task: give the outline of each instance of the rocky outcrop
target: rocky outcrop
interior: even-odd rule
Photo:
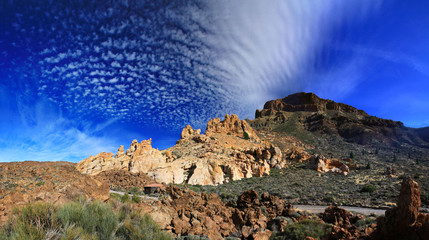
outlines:
[[[385,216],[379,217],[377,220],[377,230],[374,235],[374,239],[408,239],[412,240],[425,239],[429,239],[429,214],[420,213],[419,210],[421,204],[420,195],[420,188],[417,182],[414,181],[409,177],[403,180],[397,205],[398,206],[386,211]]]
[[[166,159],[159,150],[152,148],[151,143],[151,139],[147,140],[143,140],[140,144],[137,140],[133,140],[129,148],[124,154],[124,147],[121,145],[117,153],[114,158],[112,153],[107,153],[103,152],[95,156],[92,156],[78,163],[76,167],[79,171],[85,174],[94,175],[98,174],[102,172],[111,170],[128,171],[132,173],[138,173],[140,172],[145,173],[165,163]]]
[[[367,239],[374,231],[375,225],[369,226],[364,229],[360,230],[355,226],[358,221],[365,221],[365,216],[358,214],[354,215],[353,213],[349,212],[344,209],[334,206],[329,206],[324,212],[321,217],[324,222],[332,224],[332,230],[327,239]]]
[[[222,122],[219,118],[208,121],[206,134],[202,134],[200,129],[195,130],[189,125],[184,128],[181,134],[181,138],[174,147],[162,151],[152,148],[151,139],[140,142],[134,140],[129,148],[125,151],[122,145],[114,157],[112,153],[101,153],[95,156],[91,156],[77,164],[77,169],[83,173],[93,175],[104,173],[104,178],[108,178],[105,172],[123,171],[133,173],[145,174],[155,182],[163,183],[215,185],[244,178],[267,176],[273,166],[279,168],[286,166],[281,149],[259,138],[247,122],[241,120],[235,115],[226,115]]]
[[[289,149],[288,149],[285,154],[285,157],[288,161],[288,163],[299,163],[306,162],[309,158],[310,160],[311,155],[304,150],[303,148],[297,147],[293,147]]]
[[[205,134],[210,137],[216,134],[228,134],[236,136],[241,138],[248,139],[256,141],[261,141],[257,135],[257,134],[249,124],[245,121],[239,119],[237,115],[234,114],[230,115],[226,114],[224,120],[222,121],[218,118],[214,118],[207,123],[207,128]]]
[[[323,135],[334,136],[349,142],[368,145],[371,144],[380,144],[394,146],[398,146],[403,143],[425,147],[429,146],[427,129],[414,129],[405,127],[401,122],[384,119],[369,115],[363,111],[342,103],[337,103],[327,99],[320,98],[313,93],[305,93],[303,92],[290,95],[284,98],[266,102],[262,110],[256,110],[255,119],[248,122],[258,130],[263,129],[279,128],[279,131],[292,130],[301,135],[307,135],[307,139],[313,137]]]
[[[240,195],[236,204],[225,204],[217,195],[203,193],[199,194],[189,190],[171,186],[166,189],[169,199],[164,201],[162,205],[155,205],[151,207],[145,206],[144,211],[151,215],[156,222],[158,218],[163,229],[168,230],[179,236],[191,235],[206,236],[212,240],[223,239],[228,236],[243,239],[269,239],[272,232],[269,228],[277,226],[273,224],[281,216],[286,217],[293,213],[293,206],[283,200],[264,192],[260,198],[258,193],[252,190],[247,191]],[[169,214],[169,218],[166,218],[165,212]]]
[[[195,138],[196,140],[199,136],[200,138],[201,130],[199,129],[194,129],[189,125],[188,125],[182,130],[181,135],[181,139],[177,141],[177,144],[179,144],[187,140],[191,140]]]
[[[136,187],[143,191],[143,186],[150,184],[155,183],[153,179],[150,178],[147,174],[143,173],[132,173],[128,171],[120,170],[108,170],[110,171],[105,171],[98,174],[95,177],[101,181],[105,182],[109,185],[110,189],[114,189],[118,188],[123,189],[128,189]]]
[[[349,166],[337,159],[329,159],[323,156],[318,155],[314,155],[309,159],[306,167],[310,169],[313,169],[320,172],[332,172],[344,175],[347,175],[350,171]]]
[[[257,110],[255,115],[255,119],[259,117],[264,116],[272,115],[274,111],[297,112],[297,111],[312,112],[322,112],[330,110],[339,111],[349,113],[356,113],[368,116],[364,111],[360,110],[348,105],[341,103],[337,103],[331,100],[323,99],[312,93],[299,92],[288,96],[282,99],[272,100],[265,103],[263,110]]]
[[[5,221],[14,207],[23,206],[29,203],[40,201],[59,204],[74,200],[79,196],[83,196],[89,199],[96,199],[104,201],[109,198],[109,187],[104,181],[100,181],[90,176],[82,174],[76,170],[75,164],[67,162],[38,162],[27,161],[23,162],[0,163],[0,185],[2,189],[0,191],[0,225]]]

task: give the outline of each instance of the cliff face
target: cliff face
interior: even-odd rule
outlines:
[[[302,92],[300,93],[292,94],[282,99],[272,100],[265,103],[263,110],[256,110],[256,118],[264,116],[269,116],[275,111],[296,112],[300,111],[309,112],[322,112],[330,110],[335,111],[341,111],[341,112],[357,114],[364,116],[370,116],[362,110],[359,110],[351,106],[341,103],[337,103],[331,100],[323,99],[319,97],[313,93],[306,93]]]
[[[427,139],[422,139],[417,132],[413,129],[406,127],[400,122],[384,119],[369,115],[365,112],[348,105],[320,98],[313,93],[296,93],[280,99],[269,101],[264,105],[264,109],[256,111],[255,115],[256,119],[249,121],[251,126],[258,129],[265,129],[281,127],[287,130],[292,128],[304,131],[304,134],[314,134],[324,136],[337,136],[347,141],[362,144],[369,144],[380,143],[393,146],[397,146],[403,143],[420,146],[428,146]]]
[[[134,140],[128,150],[124,151],[123,145],[113,157],[113,153],[101,153],[95,156],[91,156],[77,164],[77,169],[82,173],[94,175],[113,170],[128,171],[132,173],[145,173],[156,182],[173,183],[182,183],[206,185],[215,185],[233,180],[268,175],[271,167],[282,167],[286,165],[279,149],[266,141],[261,140],[247,122],[239,119],[236,115],[226,115],[223,121],[218,118],[208,121],[206,134],[201,134],[200,130],[193,129],[188,125],[182,131],[181,138],[174,147],[162,151],[152,148],[151,139],[140,142]]]

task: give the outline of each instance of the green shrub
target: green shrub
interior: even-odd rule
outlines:
[[[244,138],[245,140],[249,140],[250,139],[249,135],[245,130],[244,133]]]
[[[376,189],[377,188],[373,185],[366,185],[363,187],[362,188],[360,192],[366,192],[371,193],[375,191]]]
[[[172,239],[171,235],[160,230],[157,224],[153,221],[149,215],[143,215],[139,212],[133,211],[129,204],[125,204],[115,201],[110,204],[99,202],[88,203],[85,201],[76,201],[59,207],[46,203],[41,203],[31,204],[19,210],[15,210],[7,223],[0,230],[0,239],[33,239],[37,240],[50,239],[83,239],[88,240],[133,239]]]
[[[131,201],[130,200],[129,195],[126,193],[124,193],[121,197],[121,202],[124,203]]]
[[[354,158],[354,154],[355,153],[351,152],[350,151],[349,158],[353,159]]]
[[[41,186],[45,184],[43,183],[45,182],[42,181],[38,182],[35,184],[37,186]]]
[[[134,194],[133,195],[131,201],[135,203],[140,203],[141,201],[141,199],[138,195]]]
[[[325,236],[331,232],[331,225],[314,220],[304,220],[297,223],[293,223],[286,226],[282,232],[278,232],[273,234],[270,239],[275,240],[301,240],[308,236],[315,238],[320,239]]]
[[[122,196],[123,195],[121,195],[117,193],[110,193],[110,198],[113,199],[120,201]]]
[[[371,166],[369,162],[368,162],[366,166],[366,169],[371,169]]]
[[[128,239],[145,240],[159,239],[160,240],[172,239],[171,235],[165,232],[163,232],[159,229],[158,225],[154,222],[150,216],[146,214],[142,215],[139,213],[132,212],[125,220],[122,226],[118,229],[117,236],[120,238]]]
[[[2,229],[0,235],[2,238],[0,239],[31,239],[40,240],[44,239],[45,233],[43,229],[56,228],[58,223],[56,221],[55,213],[56,209],[52,204],[44,203],[38,203],[26,206],[21,209],[14,209],[12,218],[9,221]]]
[[[129,194],[138,194],[140,191],[141,190],[137,187],[133,187],[131,188],[126,192]]]

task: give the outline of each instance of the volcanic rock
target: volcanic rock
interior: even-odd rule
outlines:
[[[328,237],[330,239],[364,239],[368,238],[373,231],[372,227],[367,227],[361,231],[354,225],[357,221],[361,220],[365,220],[364,216],[359,214],[355,215],[347,210],[334,206],[329,206],[322,215],[322,220],[328,223],[332,224],[332,230]]]
[[[363,115],[367,115],[364,111],[360,110],[348,105],[341,103],[337,103],[333,101],[320,98],[313,93],[306,93],[302,92],[290,95],[282,99],[273,100],[266,102],[262,111],[258,110],[256,112],[256,118],[263,116],[272,115],[272,111],[278,111],[295,112],[299,111],[314,112],[323,112],[329,110],[341,111],[348,113],[358,113]]]
[[[320,172],[332,172],[341,174],[346,175],[348,174],[350,170],[348,166],[337,159],[329,159],[325,157],[318,155],[313,155],[309,160],[307,164],[307,168],[316,170]]]
[[[421,204],[420,195],[420,188],[417,182],[413,181],[410,177],[403,179],[397,206],[386,211],[385,216],[379,217],[377,220],[377,229],[374,235],[374,238],[379,239],[408,239],[412,240],[416,239],[429,239],[429,214],[420,213],[419,210]]]
[[[154,180],[144,173],[132,173],[128,171],[120,170],[111,170],[105,171],[100,173],[95,176],[98,179],[107,183],[111,189],[119,188],[122,189],[128,189],[136,187],[143,191],[143,186],[150,184],[155,183]]]
[[[0,163],[0,183],[1,189],[0,208],[0,225],[5,221],[14,207],[19,206],[23,206],[29,203],[40,201],[58,204],[74,200],[78,197],[83,196],[89,199],[96,199],[104,201],[109,198],[109,187],[104,181],[100,181],[90,176],[82,174],[75,169],[75,164],[67,162],[40,162],[26,161],[22,162]]]
[[[226,115],[222,122],[219,118],[208,121],[206,135],[188,125],[183,129],[180,140],[171,148],[162,151],[152,148],[151,139],[140,142],[134,140],[125,152],[122,145],[115,156],[111,153],[101,153],[95,156],[91,156],[77,164],[77,169],[83,173],[93,175],[111,171],[124,171],[134,173],[147,174],[153,181],[161,183],[182,183],[206,185],[215,185],[234,180],[245,178],[265,176],[269,174],[271,167],[276,167],[280,168],[285,166],[281,149],[265,141],[261,140],[247,122],[241,120],[235,115]]]
[[[233,236],[245,239],[269,239],[271,232],[267,227],[267,222],[272,222],[280,216],[288,216],[292,213],[293,209],[292,205],[288,204],[283,200],[271,195],[267,193],[262,194],[261,199],[256,191],[250,190],[243,193],[239,198],[236,205],[230,204],[225,204],[216,194],[196,193],[188,189],[184,189],[174,186],[168,186],[165,192],[169,197],[161,205],[143,206],[143,212],[150,214],[156,222],[162,221],[162,229],[170,231],[179,236],[192,235],[206,235],[211,239],[223,239],[229,236]],[[165,218],[165,213],[170,213],[170,218]]]
[[[230,134],[238,137],[252,140],[257,141],[261,141],[257,135],[257,134],[249,124],[245,121],[239,119],[237,115],[234,114],[230,115],[226,114],[224,120],[222,121],[218,118],[210,120],[207,124],[206,135],[210,137],[212,135],[221,133],[226,134]]]
[[[249,121],[250,125],[259,131],[262,129],[268,130],[273,128],[280,132],[291,129],[308,138],[313,138],[317,136],[332,136],[337,137],[346,141],[361,144],[380,144],[394,146],[398,146],[402,143],[420,146],[428,146],[428,129],[414,129],[406,127],[400,122],[384,119],[369,115],[363,111],[342,103],[337,103],[331,100],[320,98],[313,93],[306,93],[302,92],[290,95],[284,98],[266,102],[262,110],[256,110],[255,116],[255,120]]]

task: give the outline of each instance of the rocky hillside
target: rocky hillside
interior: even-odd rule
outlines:
[[[255,120],[249,121],[250,125],[256,129],[262,129],[275,131],[302,132],[304,140],[310,141],[314,139],[314,136],[333,137],[338,137],[346,141],[355,143],[368,145],[373,144],[380,144],[394,146],[398,146],[402,144],[407,144],[426,147],[429,146],[429,140],[415,130],[404,126],[401,122],[383,119],[369,115],[365,112],[348,105],[320,98],[313,93],[306,93],[303,92],[290,95],[282,99],[273,100],[267,102],[262,110],[256,110],[255,116]]]
[[[82,174],[76,170],[74,163],[64,162],[35,162],[28,161],[24,162],[0,163],[0,225],[4,223],[13,208],[17,206],[23,206],[29,203],[40,201],[54,203],[62,203],[70,201],[80,196],[84,196],[89,199],[107,200],[109,197],[109,187],[105,182],[97,180],[87,175]]]
[[[416,129],[416,130],[420,137],[422,139],[427,142],[429,142],[429,127],[424,127],[426,128],[422,128]]]
[[[257,177],[268,175],[271,167],[285,167],[282,156],[282,152],[275,146],[259,138],[256,133],[246,121],[241,120],[235,115],[226,115],[223,121],[218,118],[209,121],[207,125],[206,134],[201,134],[201,130],[195,130],[189,125],[184,128],[180,138],[175,146],[162,151],[152,148],[151,139],[140,142],[134,140],[129,148],[125,151],[122,145],[116,154],[103,152],[95,156],[91,156],[77,164],[77,169],[84,174],[96,175],[110,170],[128,171],[132,173],[145,173],[156,182],[163,183],[214,185],[244,178]]]

